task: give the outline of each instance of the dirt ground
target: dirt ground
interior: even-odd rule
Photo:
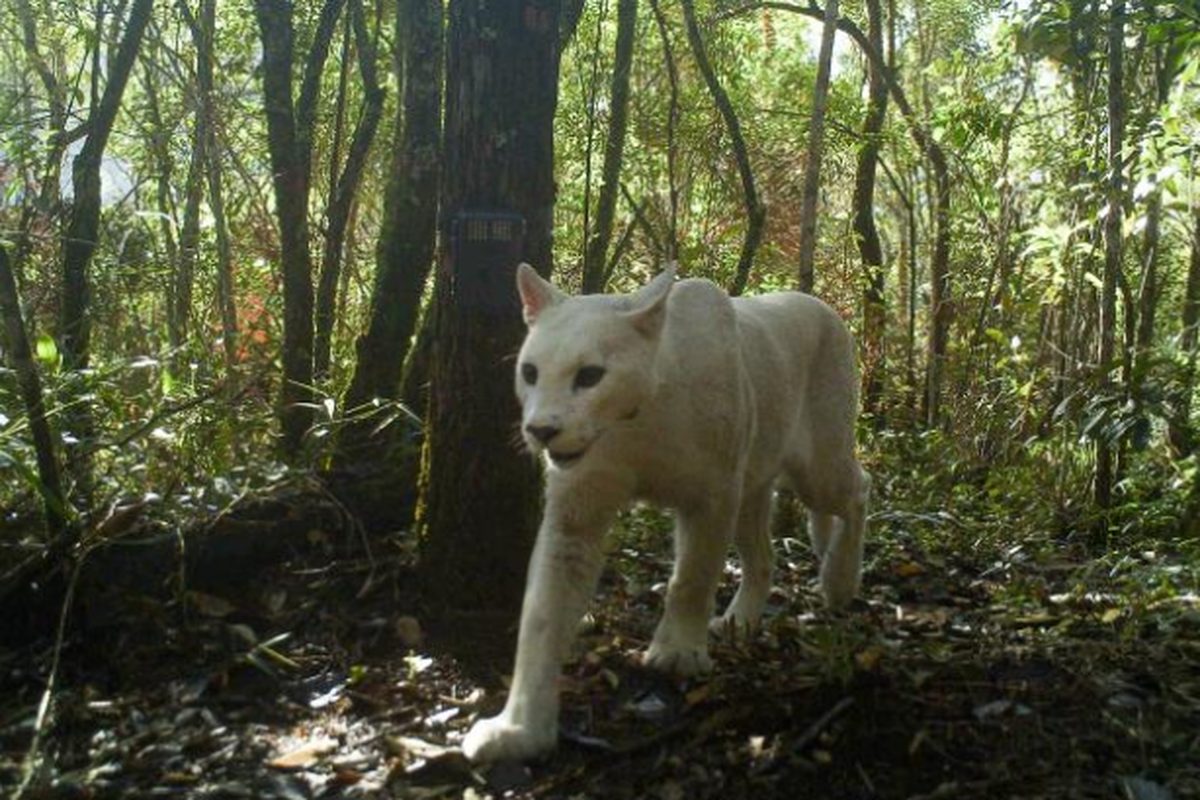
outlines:
[[[882,519],[870,547],[862,601],[838,617],[822,612],[814,589],[815,567],[806,545],[788,540],[781,549],[779,582],[764,631],[750,643],[715,645],[717,670],[707,680],[684,682],[645,672],[637,663],[661,606],[670,546],[662,535],[644,532],[613,552],[596,603],[563,679],[562,736],[558,752],[540,763],[471,768],[456,747],[476,716],[496,712],[503,700],[515,631],[497,620],[465,618],[429,624],[414,600],[411,545],[401,537],[371,559],[293,561],[224,596],[192,592],[173,606],[129,599],[119,625],[65,637],[53,709],[36,749],[50,781],[26,798],[413,798],[509,796],[591,798],[1128,798],[1136,800],[1200,797],[1200,604],[1194,592],[1130,593],[1128,575],[1151,582],[1179,573],[1169,553],[1143,553],[1126,570],[1100,569],[1068,541],[1039,551],[989,538],[973,543],[942,521]],[[0,654],[0,796],[13,797],[24,771],[55,643]],[[733,591],[734,563],[720,600]]]

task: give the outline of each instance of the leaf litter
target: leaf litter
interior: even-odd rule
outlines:
[[[500,710],[506,690],[514,630],[429,621],[416,598],[410,544],[402,537],[393,559],[291,562],[225,594],[190,592],[179,608],[160,608],[101,630],[76,630],[66,649],[57,713],[47,739],[56,769],[34,798],[432,798],[438,797],[751,798],[1127,798],[1149,800],[1200,798],[1200,619],[1192,590],[1136,603],[1068,547],[1046,562],[1013,552],[921,545],[899,536],[869,555],[863,597],[850,613],[830,614],[820,608],[813,563],[797,552],[792,569],[781,569],[771,615],[751,640],[713,642],[716,670],[708,679],[685,681],[648,672],[638,664],[663,602],[653,588],[666,578],[667,561],[632,547],[615,552],[575,653],[564,671],[560,747],[553,756],[528,764],[470,765],[458,747],[474,720]],[[0,796],[19,782],[45,673],[45,644],[0,655]],[[734,584],[726,580],[720,601],[727,602]]]

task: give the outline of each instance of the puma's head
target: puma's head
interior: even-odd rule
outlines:
[[[519,355],[516,372],[516,388],[523,410],[521,432],[533,453],[547,452],[553,466],[564,469],[581,461],[594,443],[620,423],[633,419],[655,391],[655,362],[665,317],[666,301],[673,285],[675,268],[673,264],[635,294],[569,296],[539,276],[531,266],[522,263],[517,270],[517,282],[529,331]]]

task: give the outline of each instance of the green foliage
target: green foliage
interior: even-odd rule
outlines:
[[[863,439],[876,474],[912,473],[903,503],[916,515],[970,505],[986,517],[1020,507],[1029,529],[1081,530],[1094,522],[1088,487],[1097,441],[1117,447],[1121,468],[1112,530],[1158,536],[1184,528],[1197,506],[1194,459],[1177,452],[1172,436],[1193,428],[1194,359],[1180,334],[1200,183],[1199,17],[1195,1],[1130,5],[1126,225],[1117,337],[1135,331],[1142,314],[1151,208],[1161,201],[1156,335],[1152,348],[1118,347],[1119,364],[1097,365],[1098,289],[1103,283],[1106,143],[1104,7],[1052,0],[1014,8],[995,2],[918,0],[895,5],[895,79],[914,110],[915,124],[903,120],[893,98],[883,133],[874,212],[885,254],[884,399]],[[57,322],[61,225],[66,210],[55,194],[47,89],[31,66],[15,7],[0,10],[1,231],[24,248],[18,277],[63,454],[95,447],[102,501],[150,494],[197,509],[218,506],[264,475],[276,475],[273,426],[283,317],[255,21],[248,4],[218,4],[216,114],[239,332],[233,364],[225,364],[218,307],[216,219],[204,195],[186,339],[171,350],[167,313],[177,291],[178,249],[195,111],[194,50],[179,8],[160,4],[106,156],[106,209],[91,271],[93,352],[88,376],[64,375]],[[751,291],[778,291],[795,285],[801,184],[819,21],[780,9],[739,12],[740,4],[700,1],[697,8],[710,57],[739,117],[768,216],[766,235],[751,277]],[[724,126],[694,64],[677,6],[661,2],[679,85],[674,151],[679,255],[684,273],[729,285],[744,229],[741,188]],[[338,406],[372,302],[373,258],[399,115],[392,7],[384,3],[367,23],[377,32],[389,105],[358,198],[347,246],[330,378],[314,388],[318,423],[308,437],[310,464],[325,465],[340,427],[358,418],[414,436],[421,416],[397,402],[377,400],[355,410]],[[556,269],[567,286],[575,282],[599,187],[616,22],[615,3],[585,3],[581,23],[562,55],[557,121]],[[613,246],[629,230],[611,285],[618,290],[638,285],[656,269],[671,224],[668,179],[669,85],[664,46],[649,3],[642,2],[637,25],[630,117]],[[864,276],[851,230],[853,184],[865,107],[866,62],[848,37],[840,36],[831,96],[818,247],[817,293],[859,326]],[[925,155],[914,145],[911,124],[919,125],[947,151],[952,180],[951,326],[946,430],[923,431],[918,422],[929,308],[933,189]],[[312,246],[319,254],[334,162],[343,158],[363,95],[356,63],[343,61],[339,26],[322,81],[313,160]],[[32,3],[39,47],[73,108],[85,111],[91,96],[93,43],[112,48],[120,32],[109,17],[98,31],[90,7]],[[9,466],[0,468],[0,506],[27,509],[37,487],[14,464],[32,464],[23,412],[11,373],[0,374],[0,445]],[[64,424],[63,390],[78,383],[98,426],[89,446]],[[296,3],[297,52],[311,40],[321,3]],[[345,68],[347,117],[339,138],[334,107]],[[849,1],[842,12],[865,30],[865,6]]]

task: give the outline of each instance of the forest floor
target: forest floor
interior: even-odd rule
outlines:
[[[637,663],[659,612],[670,559],[662,521],[640,512],[628,518],[563,683],[563,733],[558,752],[540,763],[471,768],[456,748],[467,727],[501,706],[515,632],[479,618],[426,626],[415,600],[411,542],[399,535],[386,555],[334,561],[313,557],[279,566],[246,586],[219,596],[191,591],[180,606],[147,603],[117,628],[65,638],[53,718],[38,751],[55,765],[54,787],[25,797],[88,798],[431,798],[435,797],[752,798],[1200,798],[1200,598],[1176,579],[1188,571],[1168,552],[1140,552],[1098,563],[1070,540],[1012,539],[1004,520],[993,520],[979,533],[947,514],[924,516],[893,511],[876,514],[862,601],[850,612],[834,616],[821,610],[808,546],[788,539],[781,548],[779,582],[764,631],[746,645],[715,644],[716,670],[707,680],[683,682],[644,672]],[[0,796],[10,797],[22,774],[54,644],[0,654]],[[727,602],[734,583],[732,565],[720,601]]]

